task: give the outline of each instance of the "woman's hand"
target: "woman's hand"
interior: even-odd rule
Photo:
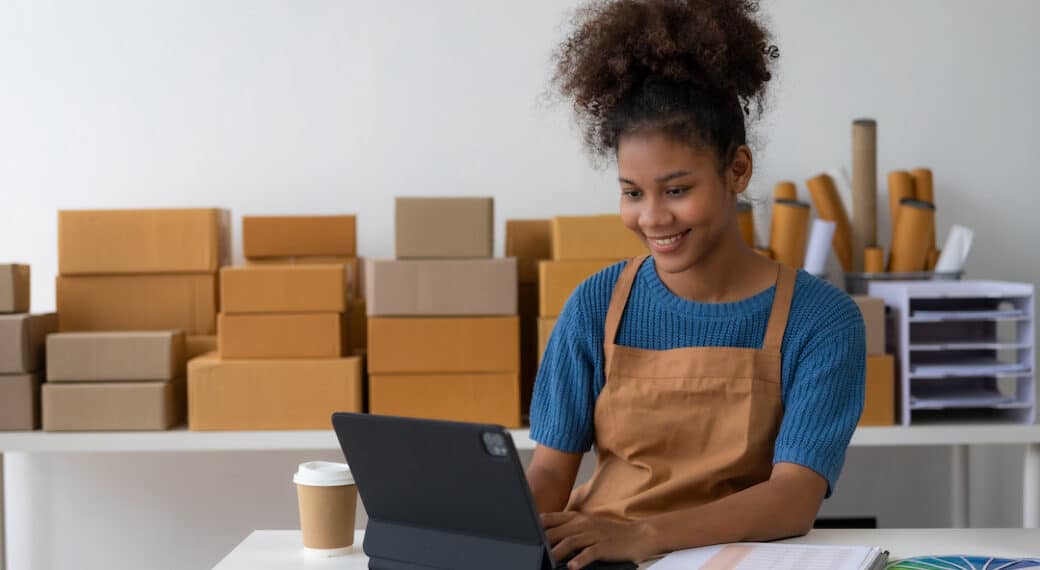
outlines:
[[[640,521],[630,522],[620,522],[576,512],[541,513],[541,522],[546,531],[548,541],[553,546],[552,553],[555,560],[562,560],[573,554],[577,553],[568,563],[568,570],[578,570],[595,561],[640,561],[655,555],[648,533],[648,527]]]

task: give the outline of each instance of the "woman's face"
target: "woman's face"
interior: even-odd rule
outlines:
[[[623,223],[643,241],[653,255],[658,269],[670,273],[678,273],[695,265],[706,257],[730,234],[734,233],[736,195],[745,189],[750,173],[750,153],[742,146],[734,162],[744,163],[728,167],[721,175],[713,151],[699,149],[677,141],[666,134],[650,132],[628,135],[619,140],[617,153],[619,177],[621,189],[620,212]]]

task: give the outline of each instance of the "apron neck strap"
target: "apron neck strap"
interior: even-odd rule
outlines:
[[[780,353],[789,314],[794,287],[797,276],[797,271],[784,264],[779,264],[778,274],[775,295],[764,339],[762,350],[766,352]]]
[[[607,346],[615,344],[620,321],[629,297],[633,283],[639,269],[648,256],[644,255],[628,259],[614,287],[605,322],[605,334],[604,341]]]

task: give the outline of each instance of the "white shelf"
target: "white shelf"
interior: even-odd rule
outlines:
[[[975,342],[960,342],[956,343],[929,343],[911,344],[908,348],[912,351],[965,351],[988,350],[1027,350],[1032,348],[1032,344],[1026,343]]]

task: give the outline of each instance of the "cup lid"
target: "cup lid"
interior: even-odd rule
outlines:
[[[300,464],[298,469],[293,478],[293,483],[312,486],[334,486],[354,484],[354,479],[348,465],[343,463],[320,461],[312,461]]]

